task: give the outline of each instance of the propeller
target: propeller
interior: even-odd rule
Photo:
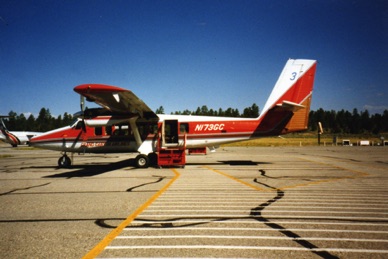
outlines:
[[[80,95],[80,105],[82,113],[82,115],[84,115],[85,105],[85,97],[82,95]]]
[[[80,106],[81,110],[82,124],[83,122],[82,128],[84,132],[86,132],[85,119],[85,97],[82,95],[80,95]]]

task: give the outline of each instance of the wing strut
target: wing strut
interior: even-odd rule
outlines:
[[[138,119],[137,115],[136,117],[131,118],[129,121],[132,131],[133,131],[137,146],[138,149],[141,146],[142,142],[139,131],[137,126],[136,121]]]

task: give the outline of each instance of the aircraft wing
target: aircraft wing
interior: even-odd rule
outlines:
[[[74,91],[87,98],[88,101],[92,101],[98,104],[108,110],[115,113],[126,114],[138,114],[141,118],[152,119],[158,119],[157,115],[139,98],[133,93],[129,90],[113,86],[98,84],[84,84],[75,87]]]

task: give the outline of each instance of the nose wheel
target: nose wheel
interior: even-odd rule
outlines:
[[[58,166],[61,168],[67,168],[71,166],[71,160],[66,154],[64,155],[63,156],[59,158],[58,162]]]

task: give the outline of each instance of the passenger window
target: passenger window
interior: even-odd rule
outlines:
[[[116,126],[114,131],[113,134],[113,135],[118,136],[128,136],[129,134],[129,126],[127,125],[118,125],[120,126]]]
[[[187,123],[181,123],[180,126],[180,133],[183,134],[187,134],[189,131],[189,124]]]
[[[106,126],[106,130],[105,128],[106,131],[107,136],[108,135],[112,135],[112,126]]]
[[[102,134],[102,127],[95,127],[95,135],[97,136],[101,136]]]

